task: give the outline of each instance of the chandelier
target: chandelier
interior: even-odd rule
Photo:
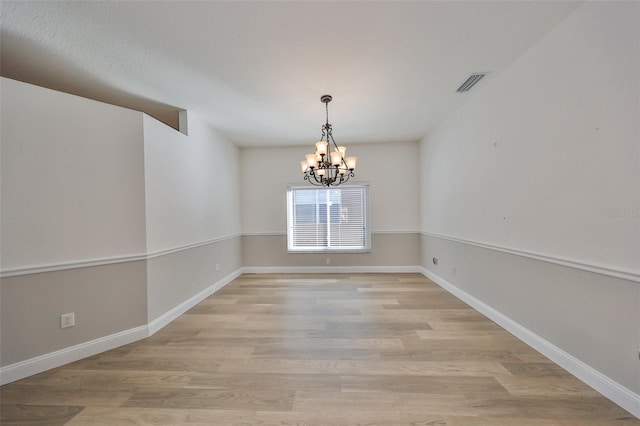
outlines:
[[[347,147],[337,145],[332,136],[332,127],[328,120],[328,104],[332,99],[332,95],[323,95],[320,100],[325,104],[326,116],[326,121],[322,128],[322,137],[315,145],[315,153],[305,155],[306,159],[300,162],[302,172],[305,180],[316,186],[337,186],[346,182],[353,176],[356,165],[357,157],[345,157]]]

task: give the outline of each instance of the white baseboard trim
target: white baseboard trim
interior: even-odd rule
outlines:
[[[36,357],[0,368],[0,386],[9,383],[94,355],[149,337],[194,306],[235,279],[242,273],[242,269],[238,269],[189,299],[147,324],[132,329],[126,330]]]
[[[640,418],[640,396],[622,385],[613,380],[576,358],[506,316],[430,271],[422,267],[421,273],[449,292],[468,304],[535,349],[588,385],[636,417]]]
[[[242,267],[242,273],[251,274],[291,273],[422,273],[422,268],[418,266],[303,266],[299,267],[281,266],[270,267],[264,266],[257,267]]]
[[[138,327],[116,333],[53,352],[36,357],[0,368],[0,385],[2,385],[70,363],[142,339],[148,336],[148,328],[146,324]]]
[[[149,322],[149,336],[154,334],[176,319],[190,309],[235,279],[242,273],[242,269],[240,268],[188,299],[165,313],[159,317]]]

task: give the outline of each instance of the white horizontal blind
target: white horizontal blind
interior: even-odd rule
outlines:
[[[367,211],[367,186],[348,186],[340,188],[292,188],[288,190],[287,198],[288,210],[288,251],[347,251],[351,250],[360,251],[369,249],[369,235]]]

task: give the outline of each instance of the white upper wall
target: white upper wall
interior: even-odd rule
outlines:
[[[636,2],[587,2],[481,90],[466,104],[421,142],[422,231],[550,255],[637,272],[640,268],[640,227],[639,145],[640,4]]]
[[[90,261],[99,261],[142,255],[240,234],[239,159],[238,147],[222,138],[197,116],[189,115],[189,137],[142,113],[4,78],[0,85],[2,100],[2,170],[2,270],[7,271]]]
[[[373,232],[417,232],[419,228],[418,175],[418,156],[419,151],[417,142],[387,144],[346,144],[348,156],[358,156],[358,163],[355,177],[350,183],[368,183],[370,187],[371,228]],[[311,141],[308,146],[298,147],[264,148],[241,148],[241,185],[243,232],[249,234],[286,234],[286,191],[288,185],[312,186],[303,180],[299,164],[306,154],[315,149]]]
[[[241,230],[239,183],[239,155],[237,147],[220,136],[196,115],[189,114],[189,137],[148,116],[144,116],[144,151],[146,195],[147,252],[153,253],[240,234]]]
[[[145,252],[144,170],[142,135],[142,113],[3,78],[0,82],[1,112],[1,135],[2,271],[7,270],[140,254]]]

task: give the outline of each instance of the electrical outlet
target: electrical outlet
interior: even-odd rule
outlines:
[[[215,265],[215,270],[218,271],[220,270],[220,265],[218,264]]]
[[[62,328],[66,328],[75,326],[75,315],[72,311],[72,313],[61,314],[60,323],[60,327]]]
[[[326,265],[330,265],[331,264],[331,260],[330,258],[326,258]]]

